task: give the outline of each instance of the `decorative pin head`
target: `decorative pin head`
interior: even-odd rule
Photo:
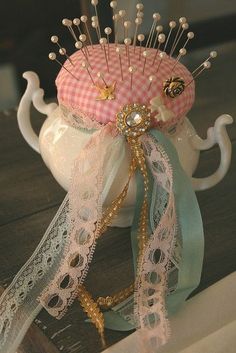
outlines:
[[[92,27],[96,29],[98,26],[98,22],[96,21],[92,21],[91,26],[92,24]]]
[[[61,56],[66,55],[66,49],[64,48],[60,48],[59,51],[60,55],[63,55]]]
[[[124,10],[120,10],[119,13],[120,18],[124,18],[126,15],[126,11]]]
[[[189,28],[189,24],[187,22],[183,24],[182,27],[183,30],[187,30]]]
[[[107,39],[105,37],[101,37],[103,38],[100,38],[99,43],[103,46],[107,44]]]
[[[158,42],[162,44],[163,43],[165,42],[166,37],[164,33],[162,33],[158,35]]]
[[[139,11],[143,11],[144,7],[145,6],[141,3],[139,3],[136,5],[136,9]]]
[[[187,54],[187,50],[185,48],[181,48],[179,51],[179,55],[184,56]]]
[[[132,66],[129,66],[128,70],[130,74],[130,87],[132,91],[133,85],[133,76],[136,70],[136,67]]]
[[[53,61],[56,60],[56,54],[54,52],[50,52],[52,53],[49,53],[48,58],[49,56],[49,59]]]
[[[153,14],[153,18],[155,21],[159,21],[161,18],[160,14],[159,13],[155,13]]]
[[[143,70],[143,74],[145,74],[145,71],[147,59],[148,58],[150,54],[148,50],[144,50],[143,53],[144,61]]]
[[[125,38],[124,40],[124,44],[128,46],[131,45],[132,41],[131,42],[131,38]]]
[[[167,55],[166,54],[165,52],[161,52],[160,51],[159,56],[161,59],[161,60],[165,59]]]
[[[170,78],[164,82],[163,89],[164,92],[167,97],[171,98],[175,98],[182,94],[184,92],[185,88],[185,83],[183,79],[179,77],[172,77]]]
[[[132,66],[131,65],[128,69],[128,70],[130,73],[134,73],[136,71],[136,67]]]
[[[148,90],[150,90],[153,82],[155,82],[156,78],[155,76],[151,75],[150,77],[149,75],[148,81],[149,79],[149,83]]]
[[[207,61],[203,64],[203,65],[205,69],[210,69],[211,67],[211,62]]]
[[[80,49],[84,46],[83,45],[81,41],[77,41],[75,44],[76,49]]]
[[[210,54],[210,58],[216,58],[218,54],[217,53],[216,51],[211,51]]]
[[[129,29],[131,27],[132,23],[131,21],[125,21],[124,23],[124,27],[127,29]]]
[[[112,29],[110,27],[106,27],[104,30],[105,34],[110,35],[112,33]]]
[[[79,18],[75,18],[73,19],[73,23],[75,26],[79,26],[81,21],[80,20]]]
[[[144,13],[142,12],[138,12],[137,14],[137,18],[139,18],[143,19],[144,15]]]
[[[80,20],[82,21],[80,22],[86,23],[88,19],[89,18],[85,15],[83,15],[84,16],[81,16]]]
[[[176,26],[176,22],[174,21],[170,21],[169,23],[169,27],[172,29],[174,29]]]
[[[179,22],[181,25],[187,22],[187,21],[186,17],[181,17],[179,20]]]
[[[81,65],[83,69],[87,69],[89,66],[90,65],[86,62],[84,60],[81,64]]]
[[[143,18],[138,17],[135,19],[135,23],[137,26],[141,25],[143,20],[141,19]]]
[[[53,43],[57,43],[58,41],[58,36],[54,35],[52,36],[51,37],[51,42]]]
[[[113,16],[114,18],[115,23],[116,22],[119,21],[120,17],[121,18],[119,14],[118,13]]]
[[[138,40],[141,44],[144,40],[145,38],[145,35],[143,34],[139,34],[138,36]]]
[[[80,80],[67,68],[57,59],[57,56],[55,52],[50,52],[52,53],[49,53],[48,57],[51,61],[55,61],[56,62],[66,71],[75,79],[78,81]],[[62,55],[66,55],[65,53]],[[62,49],[66,50],[63,48],[62,48]]]
[[[66,19],[66,18],[62,20],[62,24],[67,27],[73,26],[72,25],[72,21],[68,19]]]
[[[51,42],[55,44],[59,47],[59,54],[63,56],[66,56],[67,60],[68,59],[72,66],[74,66],[74,65],[71,59],[67,54],[67,52],[65,48],[61,46],[60,42],[59,44],[59,40],[58,36],[54,35],[52,36],[51,37]]]
[[[189,40],[190,39],[193,39],[194,37],[194,33],[192,32],[188,32],[187,36]]]
[[[83,44],[85,42],[87,38],[85,34],[81,34],[79,37],[79,39]]]
[[[112,1],[110,2],[110,6],[113,10],[114,9],[117,7],[117,1]]]

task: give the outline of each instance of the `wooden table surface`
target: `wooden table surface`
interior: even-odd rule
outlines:
[[[0,180],[0,285],[6,287],[34,250],[64,197],[65,193],[53,178],[40,157],[24,141],[17,127],[16,110],[0,113],[0,165],[1,169]],[[236,127],[234,123],[228,129],[233,145],[233,159],[229,172],[223,181],[214,188],[197,194],[202,214],[205,232],[205,253],[202,277],[198,292],[214,283],[230,273],[236,270],[236,239],[235,235],[236,225]],[[205,137],[207,128],[212,125],[217,117],[224,113],[228,113],[236,117],[235,89],[236,85],[235,74],[236,50],[236,42],[228,42],[216,47],[220,55],[214,63],[212,70],[204,74],[197,82],[197,95],[196,102],[189,116],[201,137]],[[85,317],[76,302],[61,321],[50,318],[45,311],[41,312],[25,341],[20,350],[25,353],[54,353],[58,352],[69,353],[95,353],[101,351],[100,341],[95,329],[83,321]],[[94,295],[109,293],[111,287],[117,290],[130,283],[132,276],[131,249],[128,229],[113,228],[100,240],[87,282]],[[213,173],[219,162],[219,149],[216,147],[203,153],[197,175],[204,176]],[[206,57],[212,48],[207,48],[190,53],[187,60],[189,67],[194,67]],[[106,330],[107,342],[111,344],[123,338],[127,334]],[[33,111],[32,119],[37,131],[43,122],[45,117]]]

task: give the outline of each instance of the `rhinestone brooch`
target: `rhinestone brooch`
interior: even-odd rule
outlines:
[[[147,107],[147,106],[134,103],[135,104],[125,105],[124,108],[117,115],[117,127],[120,132],[124,135],[128,137],[138,137],[145,133],[149,128],[151,123],[151,112]]]

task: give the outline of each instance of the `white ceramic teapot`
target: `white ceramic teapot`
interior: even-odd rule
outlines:
[[[79,152],[87,142],[91,135],[81,130],[76,129],[66,123],[61,117],[59,113],[60,108],[56,103],[47,104],[43,101],[44,91],[39,87],[39,79],[36,73],[32,72],[26,72],[23,76],[28,82],[27,88],[21,100],[18,111],[18,121],[20,130],[25,139],[32,148],[39,153],[57,181],[66,190],[68,190],[70,177],[73,163]],[[231,159],[231,143],[225,126],[233,122],[232,116],[227,115],[222,115],[216,121],[214,127],[209,127],[207,135],[207,139],[203,140],[197,135],[195,130],[190,122],[186,117],[174,133],[169,132],[167,135],[174,145],[177,151],[184,170],[191,180],[195,190],[204,190],[213,187],[223,179],[228,170]],[[221,158],[220,164],[216,172],[210,176],[205,178],[192,178],[198,164],[200,151],[209,149],[216,144],[220,144]],[[133,217],[133,213],[135,200],[135,180],[132,180],[128,194],[121,211],[113,224],[115,226],[125,227],[131,225]],[[38,137],[31,126],[30,117],[30,112],[31,102],[36,109],[47,117],[41,129]],[[120,173],[117,177],[113,187],[115,191],[118,183],[125,183],[125,177]],[[105,202],[108,205],[112,200],[112,189]]]

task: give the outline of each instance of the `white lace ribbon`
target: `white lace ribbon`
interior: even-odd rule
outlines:
[[[164,211],[159,221],[156,225],[145,249],[140,268],[137,275],[136,286],[134,301],[135,305],[134,310],[135,315],[136,327],[139,328],[140,345],[142,352],[152,352],[157,350],[161,346],[167,342],[170,334],[169,324],[167,318],[165,300],[167,292],[167,277],[176,239],[177,229],[177,222],[173,186],[173,180],[172,169],[168,157],[161,146],[149,135],[142,136],[142,142],[145,152],[146,159],[151,173],[154,178],[156,183],[164,189],[168,195],[167,203]]]
[[[84,279],[87,273],[88,265],[92,258],[96,243],[96,229],[102,216],[102,205],[106,198],[116,176],[117,171],[125,156],[125,150],[124,137],[116,135],[114,127],[109,124],[92,135],[90,141],[81,152],[76,160],[70,190],[44,235],[40,243],[31,257],[19,272],[0,298],[0,353],[14,353],[21,342],[30,325],[43,306],[38,301],[39,296],[43,304],[51,314],[58,317],[62,316],[76,295],[77,287]],[[52,308],[48,307],[49,300],[56,301],[56,306]],[[74,266],[69,266],[72,260]],[[110,178],[104,179],[105,174]]]
[[[126,145],[122,136],[117,136],[113,125],[109,124],[93,134],[87,144],[76,159],[69,192],[33,255],[17,275],[12,283],[0,299],[0,353],[14,353],[24,336],[30,324],[41,309],[41,305],[52,315],[58,318],[62,317],[77,295],[78,285],[83,283],[94,252],[99,231],[100,222],[102,218],[102,208],[103,204],[116,176],[117,171],[125,156]],[[169,330],[165,310],[165,297],[167,285],[167,274],[174,243],[176,231],[176,218],[172,185],[172,172],[168,158],[160,146],[149,136],[144,136],[142,139],[150,171],[159,184],[165,189],[169,196],[166,208],[150,239],[143,257],[136,283],[135,306],[135,315],[137,327],[141,329],[142,342],[154,343],[156,347],[166,342],[169,334]],[[159,166],[163,167],[161,172]],[[109,175],[107,179],[103,177]],[[37,300],[38,296],[41,304]]]
[[[76,160],[69,191],[70,213],[71,230],[68,243],[65,250],[64,258],[56,275],[40,296],[40,302],[51,315],[56,317],[61,318],[78,294],[78,286],[82,284],[87,274],[89,263],[91,262],[95,248],[97,239],[100,234],[100,222],[102,218],[102,210],[103,190],[107,193],[112,184],[110,177],[104,182],[104,176],[107,170],[112,170],[115,164],[115,159],[125,155],[122,151],[124,148],[123,137],[115,135],[113,125],[108,125],[93,135]],[[115,172],[113,176],[115,179]]]
[[[51,224],[45,233],[40,243],[35,251],[25,265],[21,269],[14,279],[10,286],[8,287],[0,298],[0,353],[15,353],[17,348],[21,342],[30,325],[40,311],[42,307],[36,299],[41,292],[49,283],[49,279],[53,277],[57,270],[60,263],[67,239],[69,224],[68,214],[69,208],[68,195],[60,207]]]

